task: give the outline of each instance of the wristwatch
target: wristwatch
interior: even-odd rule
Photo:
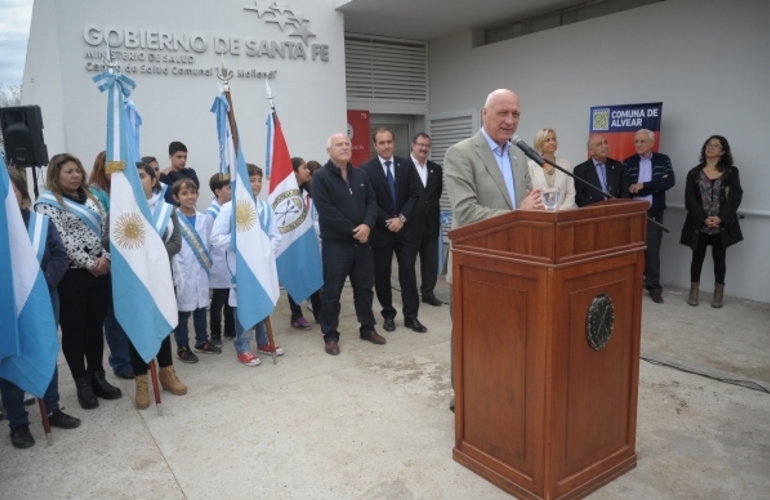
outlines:
[[[407,222],[407,218],[402,214],[399,214],[399,218],[402,223],[406,223]]]

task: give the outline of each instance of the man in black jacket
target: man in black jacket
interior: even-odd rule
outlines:
[[[322,256],[324,279],[321,313],[321,328],[325,343],[325,351],[331,355],[338,355],[340,297],[346,279],[349,275],[353,289],[356,314],[360,325],[360,338],[379,345],[387,343],[375,330],[376,321],[372,310],[374,266],[369,236],[377,216],[377,207],[374,193],[366,174],[349,163],[352,153],[351,142],[345,134],[334,134],[329,139],[326,146],[331,160],[313,175],[312,198],[318,215],[322,244]]]
[[[394,156],[394,134],[389,128],[379,128],[372,137],[377,156],[360,166],[369,177],[377,202],[377,219],[372,232],[372,249],[375,267],[375,291],[382,309],[381,313],[384,319],[383,328],[387,331],[394,331],[396,311],[392,303],[391,272],[394,252],[398,262],[398,270],[405,326],[422,334],[428,330],[418,321],[419,299],[416,282],[415,265],[416,254],[415,237],[411,228],[413,213],[419,200],[417,172],[407,160]]]
[[[618,198],[629,198],[628,185],[623,166],[620,162],[609,157],[609,144],[604,136],[597,134],[591,136],[587,143],[587,148],[591,158],[575,167],[574,175],[587,181],[591,184]],[[576,180],[575,185],[576,196],[575,200],[579,208],[607,199],[602,193],[590,187],[584,183]]]
[[[439,271],[439,238],[443,237],[440,220],[440,199],[442,194],[443,180],[443,170],[441,166],[434,162],[427,160],[432,145],[430,136],[422,132],[413,137],[410,161],[418,175],[419,182],[417,184],[420,195],[419,201],[413,213],[411,228],[415,241],[415,247],[420,259],[421,281],[420,291],[422,298],[422,302],[435,306],[441,306],[441,302],[434,296],[434,289],[436,285]]]

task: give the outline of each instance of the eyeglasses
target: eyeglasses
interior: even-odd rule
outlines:
[[[721,144],[708,143],[706,146],[707,148],[722,149],[722,148]]]
[[[415,145],[420,147],[431,148],[431,144],[429,143],[421,143],[417,142],[419,143],[414,143]]]

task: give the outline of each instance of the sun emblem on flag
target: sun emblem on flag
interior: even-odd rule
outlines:
[[[137,213],[129,212],[118,217],[114,233],[114,240],[117,245],[122,248],[131,250],[139,248],[144,244],[145,238],[145,231],[142,219]]]
[[[257,216],[254,204],[247,200],[241,200],[236,203],[236,230],[239,232],[246,232],[252,229],[256,223],[257,219]]]
[[[308,211],[303,200],[299,189],[291,189],[281,193],[274,201],[272,205],[277,221],[280,233],[284,234],[293,230],[303,223],[307,216]]]

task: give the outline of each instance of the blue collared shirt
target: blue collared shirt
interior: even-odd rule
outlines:
[[[509,153],[511,145],[507,140],[502,147],[490,138],[482,127],[481,132],[490,148],[494,156],[503,177],[513,208],[517,207],[514,178],[511,161],[511,156]],[[512,156],[516,159],[515,155]]]

